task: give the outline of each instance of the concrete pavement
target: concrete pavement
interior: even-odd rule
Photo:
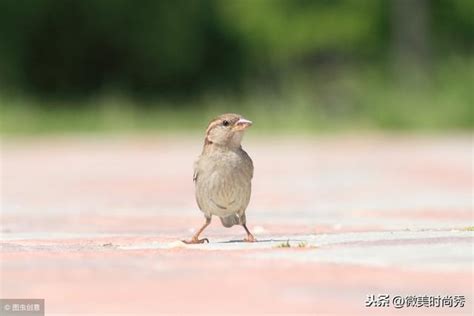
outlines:
[[[201,148],[201,137],[158,136],[66,137],[6,140],[2,142],[1,207],[1,298],[45,298],[47,314],[225,314],[396,315],[471,315],[473,292],[472,141],[470,135],[424,136],[390,136],[378,135],[270,138],[253,136],[249,133],[243,144],[256,164],[252,199],[247,214],[248,222],[259,242],[251,244],[238,242],[246,235],[240,227],[224,228],[216,218],[204,235],[211,243],[200,245],[185,245],[179,240],[190,237],[204,220],[193,199],[192,165]],[[464,297],[464,307],[395,307],[393,299],[397,297]],[[370,296],[389,295],[388,307],[365,306]]]

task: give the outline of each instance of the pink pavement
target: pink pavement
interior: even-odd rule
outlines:
[[[209,245],[185,246],[179,240],[190,237],[204,220],[193,199],[192,165],[200,150],[200,136],[70,136],[3,140],[1,151],[1,245],[0,260],[1,298],[45,298],[47,314],[182,314],[251,315],[274,314],[343,315],[471,315],[473,294],[472,144],[470,135],[423,136],[405,135],[380,135],[300,137],[255,137],[249,133],[243,144],[256,164],[252,198],[247,214],[248,221],[259,242],[252,244],[239,242],[245,235],[242,227],[224,228],[216,218],[202,236],[210,239]],[[367,296],[372,294],[431,296],[465,296],[465,307],[366,307]]]

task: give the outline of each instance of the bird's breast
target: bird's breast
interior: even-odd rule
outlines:
[[[244,212],[249,202],[251,191],[251,181],[253,170],[253,165],[238,155],[227,153],[220,156],[201,157],[197,166],[198,175],[196,183],[196,198],[201,209],[205,212],[209,212],[214,215],[225,216],[232,214]]]

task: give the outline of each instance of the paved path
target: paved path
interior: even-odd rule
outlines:
[[[204,235],[210,239],[210,244],[187,246],[179,239],[188,238],[203,221],[193,198],[192,164],[200,150],[201,138],[167,137],[68,137],[2,141],[1,180],[1,298],[46,298],[47,314],[144,314],[269,314],[354,315],[472,315],[473,283],[472,142],[470,136],[342,136],[310,138],[264,138],[248,134],[243,144],[253,158],[256,170],[252,198],[247,217],[259,243],[240,243],[245,231],[239,227],[224,229],[216,218]],[[395,296],[446,297],[446,302],[465,299],[464,307],[394,307]],[[368,295],[379,299],[380,293],[389,295],[390,307],[365,307]]]

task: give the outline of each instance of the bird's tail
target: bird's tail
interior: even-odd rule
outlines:
[[[224,227],[231,227],[234,225],[242,225],[246,223],[246,219],[245,214],[240,215],[236,214],[235,214],[228,216],[224,217],[220,217],[220,219]]]

